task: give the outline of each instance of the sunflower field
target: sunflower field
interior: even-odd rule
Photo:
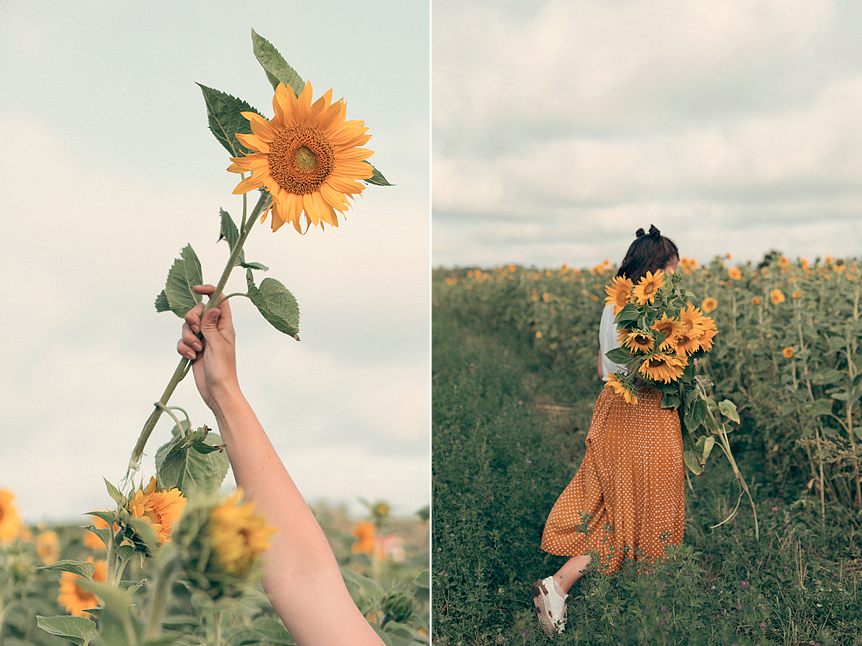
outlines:
[[[211,567],[202,568],[202,577],[188,570],[171,582],[159,638],[140,642],[140,636],[159,595],[159,577],[151,576],[161,556],[143,557],[139,553],[126,561],[122,572],[109,572],[106,546],[96,532],[107,531],[108,524],[96,515],[79,525],[69,524],[29,526],[23,523],[10,489],[0,489],[0,643],[4,646],[82,644],[158,643],[163,644],[294,644],[257,581],[259,573],[249,561],[233,560],[232,578],[215,576]],[[429,602],[428,577],[428,515],[425,509],[412,518],[393,518],[385,501],[368,504],[366,518],[352,520],[343,509],[322,505],[313,509],[335,553],[353,599],[387,644],[394,646],[427,643]],[[216,506],[213,523],[223,531],[212,536],[212,551],[218,553],[218,541],[231,541],[230,528],[240,524],[248,536],[262,528],[262,519],[237,504],[235,495]],[[155,507],[163,521],[171,518],[170,506],[182,499],[176,494],[163,505],[142,489],[138,500]],[[183,534],[195,511],[189,506],[176,532]],[[169,546],[173,528],[164,522],[159,529]],[[134,599],[126,609],[131,638],[125,632],[122,603]],[[113,592],[105,584],[108,577],[120,576]],[[98,631],[87,630],[90,623],[98,617]]]
[[[711,352],[699,360],[697,371],[711,398],[735,403],[740,423],[728,424],[730,446],[751,492],[754,508],[739,503],[744,492],[717,451],[707,460],[703,475],[688,474],[685,541],[668,563],[658,567],[673,583],[656,592],[654,581],[587,576],[569,595],[569,629],[557,638],[564,643],[667,643],[862,644],[862,522],[859,459],[862,447],[861,269],[856,259],[791,260],[772,251],[759,263],[733,263],[729,255],[702,265],[693,259],[681,258],[678,274],[692,305],[714,320],[718,331]],[[472,643],[543,643],[528,589],[533,580],[553,573],[563,560],[540,552],[538,545],[547,512],[580,465],[593,405],[603,384],[597,376],[598,330],[606,293],[617,268],[607,261],[592,268],[537,269],[511,265],[494,268],[435,269],[433,278],[434,416],[433,431],[434,521],[432,545],[435,637],[444,645],[472,636]]]

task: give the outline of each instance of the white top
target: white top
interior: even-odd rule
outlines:
[[[617,364],[611,361],[604,355],[612,349],[620,347],[620,344],[617,339],[617,327],[614,322],[614,304],[608,304],[603,308],[599,334],[600,349],[603,375],[602,379],[608,382],[610,373],[625,371],[626,369],[625,365]]]

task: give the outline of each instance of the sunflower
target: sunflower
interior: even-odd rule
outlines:
[[[626,347],[633,351],[648,352],[652,351],[654,344],[654,338],[645,331],[635,330],[634,331],[622,330],[618,335],[621,345]]]
[[[354,525],[350,533],[359,540],[353,544],[352,549],[353,553],[362,553],[373,554],[375,550],[375,526],[371,522],[365,521],[360,521]]]
[[[802,294],[801,292],[797,290],[792,293],[792,297],[795,299],[801,298]]]
[[[220,567],[226,572],[239,576],[246,575],[256,559],[269,548],[269,538],[276,530],[268,526],[263,516],[254,512],[254,503],[240,504],[241,490],[237,489],[233,496],[212,509],[209,515],[209,535],[211,539],[213,552]]]
[[[784,301],[785,297],[783,293],[780,289],[775,289],[770,292],[770,297],[772,304],[776,305]]]
[[[663,350],[666,349],[666,345],[672,343],[674,338],[684,330],[684,326],[680,320],[674,317],[668,317],[666,313],[663,313],[662,318],[654,323],[650,328],[664,335],[665,339],[659,348]]]
[[[728,268],[728,274],[729,278],[735,280],[739,280],[743,277],[741,271],[737,268]]]
[[[15,496],[9,491],[5,489],[0,489],[0,543],[10,542],[17,537],[22,525],[18,510],[12,502]]]
[[[179,490],[175,488],[167,491],[158,490],[155,477],[152,477],[146,489],[139,489],[127,505],[129,511],[135,518],[144,518],[150,521],[158,537],[159,546],[169,541],[174,523],[179,519],[188,501]]]
[[[632,300],[633,282],[624,276],[618,276],[613,278],[610,284],[604,288],[608,295],[605,300],[607,305],[614,304],[614,315],[618,314],[621,309]]]
[[[331,89],[312,104],[312,86],[307,82],[299,97],[290,89],[279,83],[273,99],[274,118],[270,121],[252,111],[242,113],[250,122],[253,134],[237,134],[237,140],[255,152],[245,156],[233,158],[229,171],[239,173],[251,171],[252,175],[242,180],[232,192],[240,194],[263,187],[273,196],[271,229],[276,230],[286,222],[291,222],[298,232],[302,232],[301,217],[305,216],[306,226],[326,223],[338,227],[336,211],[343,213],[348,207],[347,198],[361,193],[364,188],[357,180],[371,178],[374,169],[366,160],[373,152],[359,147],[371,139],[361,121],[345,121],[346,107],[342,99],[331,104]]]
[[[758,297],[753,297],[751,300],[752,304],[757,305],[758,305],[761,303],[761,299]]]
[[[658,290],[662,287],[664,275],[662,271],[658,271],[654,273],[648,272],[639,280],[638,284],[633,291],[633,295],[636,300],[638,305],[642,306],[648,303],[652,303]]]
[[[50,565],[54,563],[59,559],[60,553],[59,541],[56,532],[50,530],[41,533],[37,536],[36,543],[36,551],[41,561],[46,565]]]
[[[605,387],[611,387],[617,395],[622,395],[625,402],[636,406],[638,402],[638,398],[635,390],[627,384],[621,381],[615,374],[610,374]]]
[[[713,344],[712,340],[717,335],[718,331],[713,319],[709,317],[702,317],[702,324],[704,328],[702,335],[697,339],[701,350],[708,352],[712,349]]]
[[[680,311],[679,318],[683,326],[684,331],[690,332],[693,336],[701,336],[705,330],[705,320],[710,317],[704,317],[700,309],[692,305],[688,305]]]
[[[643,361],[638,371],[643,376],[654,381],[661,381],[665,383],[669,383],[676,380],[682,375],[687,362],[686,358],[673,355],[663,354],[654,354]]]
[[[716,299],[711,297],[706,297],[702,302],[701,306],[704,313],[708,313],[716,309],[717,305]]]
[[[794,351],[792,347],[785,347],[783,350],[783,354],[785,358],[790,358],[794,355]]]
[[[60,588],[61,592],[57,599],[73,616],[91,616],[84,610],[96,608],[101,604],[97,596],[82,589],[76,582],[82,577],[69,572],[62,572],[60,582]],[[107,562],[102,560],[97,562],[90,556],[87,561],[95,565],[95,570],[92,576],[92,581],[104,583],[106,579]]]
[[[692,354],[701,348],[702,334],[695,335],[690,331],[683,331],[675,337],[667,340],[666,344],[662,344],[661,349],[672,349],[677,356],[684,357]]]

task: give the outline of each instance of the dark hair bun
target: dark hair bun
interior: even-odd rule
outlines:
[[[660,231],[653,225],[652,224],[649,230],[649,235],[653,237],[660,237]]]
[[[639,228],[636,232],[636,237],[638,237],[638,238],[644,235],[645,235],[644,229],[643,228]]]

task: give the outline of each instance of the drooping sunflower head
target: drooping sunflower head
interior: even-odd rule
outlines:
[[[16,538],[21,530],[22,524],[17,508],[12,502],[15,496],[12,492],[5,489],[0,489],[0,543],[4,543],[9,542]]]
[[[637,391],[629,384],[620,380],[618,376],[615,373],[610,375],[606,386],[612,388],[617,395],[621,395],[626,402],[632,405],[637,405],[638,401]]]
[[[213,507],[209,515],[209,535],[216,560],[223,571],[236,576],[243,576],[247,574],[258,557],[269,548],[269,538],[276,530],[268,526],[263,516],[254,512],[254,503],[240,503],[241,491],[237,490],[232,497]]]
[[[683,331],[678,336],[671,340],[666,349],[670,349],[677,355],[681,357],[688,356],[701,349],[701,341],[702,335],[695,335],[688,331]],[[662,348],[665,349],[665,344],[662,344]]]
[[[298,97],[291,89],[279,83],[273,99],[274,118],[270,121],[252,111],[242,113],[250,122],[252,134],[237,134],[237,139],[254,153],[234,158],[227,170],[238,173],[249,172],[253,174],[242,180],[234,190],[235,195],[264,187],[272,196],[272,230],[277,230],[284,223],[291,222],[297,231],[302,232],[302,218],[307,226],[328,224],[338,226],[336,211],[343,214],[349,206],[348,199],[362,192],[365,187],[357,181],[372,177],[373,167],[366,161],[374,152],[360,147],[370,139],[363,121],[346,121],[346,107],[343,100],[331,103],[331,89],[312,104],[312,86],[308,82]]]
[[[702,324],[704,329],[698,340],[699,345],[701,350],[708,352],[712,349],[714,337],[719,333],[713,319],[709,317],[702,317]]]
[[[632,293],[633,285],[632,281],[624,276],[618,276],[613,278],[611,282],[605,289],[607,296],[605,300],[607,305],[614,304],[614,315],[618,314],[621,309],[633,299]]]
[[[661,270],[654,273],[648,271],[640,280],[633,290],[633,295],[636,300],[638,305],[642,306],[653,302],[658,291],[664,283],[664,274]]]
[[[127,508],[133,517],[145,519],[150,522],[158,538],[159,546],[170,540],[173,527],[180,517],[188,501],[179,490],[175,488],[166,491],[160,490],[157,486],[155,476],[145,489],[139,488],[134,497],[129,500]]]
[[[686,358],[667,354],[654,354],[644,360],[638,370],[639,373],[646,378],[667,383],[675,381],[681,376],[688,362]]]

